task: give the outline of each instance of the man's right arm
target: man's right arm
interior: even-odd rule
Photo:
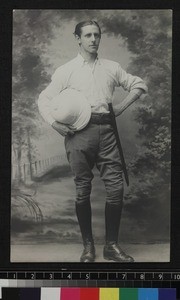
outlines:
[[[65,136],[68,134],[72,135],[73,134],[74,134],[73,130],[64,124],[58,122],[52,117],[51,112],[50,106],[51,104],[51,100],[57,95],[64,89],[66,88],[66,84],[67,80],[65,71],[64,73],[61,68],[58,68],[55,72],[52,77],[51,83],[40,93],[38,100],[38,105],[39,111],[44,120],[52,126],[57,132],[63,136]]]
[[[38,100],[38,105],[39,111],[44,120],[51,125],[55,120],[51,115],[51,110],[50,108],[51,104],[51,100],[62,91],[62,90],[66,88],[64,78],[62,74],[61,67],[56,70],[51,79],[51,81],[49,85],[40,93]]]

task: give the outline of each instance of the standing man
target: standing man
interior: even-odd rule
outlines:
[[[125,72],[117,62],[99,58],[97,53],[101,37],[101,30],[97,22],[93,21],[85,21],[76,25],[74,34],[79,46],[79,52],[77,57],[57,69],[52,77],[52,81],[46,89],[42,91],[39,97],[38,104],[40,112],[44,119],[60,134],[65,137],[65,146],[67,155],[74,177],[76,188],[76,212],[82,236],[84,247],[80,260],[82,262],[94,262],[95,258],[95,250],[92,231],[91,218],[91,203],[90,205],[91,183],[93,176],[92,170],[95,164],[104,183],[107,194],[105,208],[105,244],[103,253],[105,260],[112,260],[118,262],[134,262],[133,258],[125,253],[120,247],[118,243],[118,237],[123,200],[123,188],[122,167],[116,140],[111,121],[108,104],[112,102],[113,94],[115,87],[122,87],[129,92],[128,96],[120,103],[116,107],[115,112],[116,116],[120,115],[123,111],[144,93],[147,92],[147,87],[141,78],[134,76]],[[86,127],[79,131],[75,131],[69,126],[55,121],[50,113],[50,104],[52,99],[63,90],[68,88],[74,89],[83,93],[86,97],[91,106],[91,117],[90,121]]]

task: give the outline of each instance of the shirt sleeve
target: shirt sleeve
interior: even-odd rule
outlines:
[[[140,77],[136,76],[134,76],[128,73],[118,64],[116,75],[117,83],[118,86],[122,86],[124,90],[125,90],[129,92],[135,89],[141,89],[145,92],[143,93],[147,93],[148,89],[145,83]]]
[[[54,119],[51,115],[50,109],[51,101],[55,96],[59,94],[62,90],[66,88],[66,75],[62,68],[58,68],[52,76],[51,81],[51,82],[40,94],[38,100],[38,105],[39,111],[41,115],[47,123],[48,122],[51,126],[54,121],[56,121]]]

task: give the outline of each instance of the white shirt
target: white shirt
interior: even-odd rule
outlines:
[[[139,77],[129,74],[121,68],[120,64],[116,62],[104,59],[97,58],[91,67],[88,62],[78,53],[77,57],[65,64],[56,69],[55,73],[53,74],[51,83],[41,93],[38,100],[38,104],[39,110],[42,116],[47,122],[51,124],[55,121],[51,115],[50,110],[50,102],[52,98],[58,94],[63,90],[67,88],[71,88],[76,90],[82,92],[87,99],[91,106],[92,112],[101,113],[108,113],[108,105],[112,100],[115,87],[119,87],[121,86],[124,90],[131,91],[134,89],[141,89],[147,92],[147,87],[143,80]]]

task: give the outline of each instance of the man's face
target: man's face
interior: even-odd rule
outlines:
[[[95,25],[87,25],[81,28],[81,36],[79,37],[77,37],[78,42],[81,48],[86,52],[91,53],[89,54],[97,53],[97,52],[99,45],[101,36],[99,30],[99,28]]]

